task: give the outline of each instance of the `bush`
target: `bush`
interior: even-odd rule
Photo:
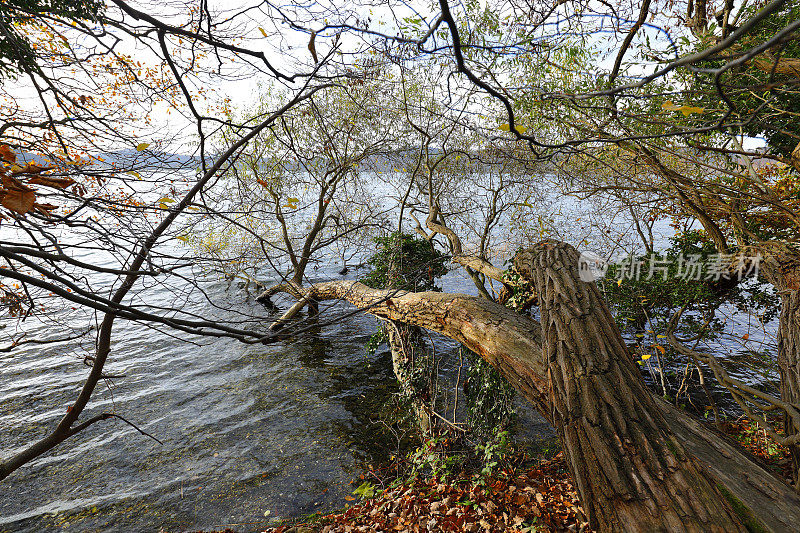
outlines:
[[[395,232],[387,236],[375,238],[374,242],[378,245],[378,251],[366,262],[372,269],[370,273],[363,277],[360,281],[370,287],[378,289],[385,289],[389,288],[416,292],[434,290],[440,290],[436,285],[436,279],[447,273],[447,256],[435,249],[429,241],[403,233]]]

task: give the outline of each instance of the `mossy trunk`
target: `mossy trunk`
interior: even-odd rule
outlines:
[[[382,325],[386,330],[388,342],[391,352],[394,373],[401,387],[403,394],[410,403],[416,423],[423,435],[431,435],[434,425],[430,403],[430,398],[435,392],[426,387],[421,387],[414,380],[415,363],[419,363],[415,356],[415,350],[425,349],[414,344],[413,339],[416,333],[417,327],[393,321]]]

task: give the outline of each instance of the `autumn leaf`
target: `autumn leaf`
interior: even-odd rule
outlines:
[[[35,176],[28,180],[28,183],[32,185],[39,185],[56,188],[64,189],[74,184],[74,180],[70,178],[56,178],[48,176]]]
[[[310,37],[310,39],[308,44],[308,48],[316,65],[319,62],[315,46],[315,42],[316,32],[312,30]]]
[[[261,32],[264,37],[268,37],[268,35],[265,30],[261,27],[258,27],[259,31]]]
[[[52,170],[56,167],[43,167],[35,163],[31,162],[20,168],[17,164],[12,167],[12,175],[28,174],[30,175],[34,174],[38,174],[47,171]]]
[[[30,211],[33,207],[36,197],[34,190],[28,187],[18,180],[10,176],[2,176],[2,185],[5,189],[5,194],[2,199],[2,205],[10,210],[20,214],[24,214]]]
[[[16,161],[16,155],[10,147],[4,144],[0,146],[0,159],[1,159],[7,162],[12,163]]]
[[[645,361],[651,358],[652,356],[652,354],[645,354],[643,355],[642,356],[642,360]]]
[[[49,217],[52,211],[57,210],[58,206],[50,204],[43,204],[35,203],[33,207],[39,212],[43,215]]]
[[[527,131],[527,127],[521,125],[517,125],[516,124],[515,129],[519,134],[523,134]],[[499,127],[500,130],[506,132],[511,132],[510,125],[506,123],[507,124],[501,124]]]
[[[150,143],[139,143],[135,148],[136,150],[140,152],[146,150],[150,145]]]
[[[667,101],[662,104],[662,109],[669,111],[680,111],[685,117],[692,113],[696,113],[701,114],[706,113],[704,108],[685,105],[678,106],[671,101]]]
[[[655,345],[655,348],[659,350],[663,356],[665,353],[665,349],[663,346],[659,345]]]

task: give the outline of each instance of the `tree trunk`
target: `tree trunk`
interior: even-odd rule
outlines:
[[[781,297],[782,299],[778,330],[778,364],[781,380],[780,385],[781,399],[796,406],[800,406],[800,295],[797,289],[785,292]],[[800,445],[791,445],[790,450],[792,458],[795,488],[800,490]],[[784,426],[787,436],[796,432],[787,415]]]
[[[777,361],[780,374],[780,386],[781,400],[800,407],[800,253],[783,245],[777,251],[769,250],[763,262],[763,270],[765,277],[775,288],[781,299],[781,308],[777,336]],[[789,446],[792,457],[795,488],[800,490],[800,445]],[[785,428],[787,436],[796,433],[787,415],[785,419]]]
[[[600,330],[611,338],[574,338],[580,354],[595,355],[599,358],[577,357],[585,369],[588,362],[599,366],[601,355],[611,373],[606,376],[576,374],[572,382],[559,381],[560,411],[555,408],[556,391],[550,392],[549,362],[543,354],[540,324],[499,304],[473,296],[436,292],[414,293],[372,289],[358,282],[336,281],[314,285],[308,289],[316,300],[343,299],[372,314],[439,332],[467,346],[499,370],[551,423],[574,424],[559,431],[573,434],[581,445],[584,435],[597,435],[602,445],[597,451],[564,445],[570,464],[588,480],[583,483],[599,493],[579,492],[586,509],[594,508],[596,520],[626,516],[635,517],[620,527],[600,522],[597,526],[600,530],[638,531],[689,530],[742,530],[742,521],[753,531],[793,532],[800,521],[800,499],[796,492],[711,428],[664,402],[654,401],[628,355],[620,359],[618,351],[592,353],[585,347],[619,345],[618,331]],[[586,289],[573,296],[564,292],[562,305],[580,308],[580,298],[586,298]],[[607,506],[622,510],[598,510],[588,498],[601,497]],[[597,415],[610,416],[597,428],[588,422]],[[577,368],[567,355],[562,351],[564,368]],[[608,475],[611,482],[598,487],[596,478]],[[661,513],[681,516],[677,525]],[[737,515],[731,517],[728,501],[735,507]],[[621,391],[607,389],[609,384],[622,387]],[[553,366],[558,372],[562,368],[556,359]]]
[[[415,356],[413,352],[415,348],[412,338],[418,328],[395,321],[390,321],[383,325],[386,331],[391,352],[394,373],[399,382],[404,394],[410,402],[416,423],[423,435],[430,435],[433,428],[433,423],[430,404],[430,398],[434,391],[426,390],[421,390],[412,378]]]
[[[703,467],[689,455],[670,429],[647,388],[595,284],[581,281],[578,275],[578,251],[564,243],[546,242],[516,256],[515,267],[520,274],[533,280],[539,297],[543,340],[543,355],[548,362],[552,403],[552,421],[559,435],[590,524],[601,531],[746,531],[742,521]]]

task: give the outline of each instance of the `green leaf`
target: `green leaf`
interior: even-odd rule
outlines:
[[[352,493],[359,496],[363,499],[367,499],[375,497],[375,488],[373,484],[369,482],[364,482],[357,488]]]

